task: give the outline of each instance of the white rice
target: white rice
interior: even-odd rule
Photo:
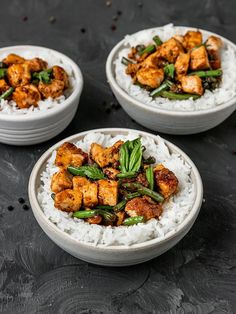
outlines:
[[[55,107],[59,104],[64,102],[66,98],[68,98],[72,93],[74,89],[76,83],[76,79],[71,66],[56,55],[50,50],[43,50],[39,53],[32,51],[25,50],[21,53],[17,54],[26,59],[31,59],[36,57],[40,58],[44,60],[48,63],[48,67],[53,67],[51,66],[57,65],[63,67],[67,73],[69,77],[70,87],[63,93],[65,94],[55,99],[51,98],[48,98],[44,100],[39,101],[37,107],[32,106],[27,109],[20,109],[13,100],[7,101],[9,100],[0,100],[0,114],[12,114],[16,115],[35,114],[42,111],[48,110]],[[0,60],[4,59],[10,52],[2,52],[0,55]],[[77,82],[79,84],[82,82]]]
[[[51,196],[51,192],[50,185],[52,174],[59,170],[54,164],[56,151],[53,152],[47,163],[46,168],[41,175],[41,185],[38,191],[38,200],[46,217],[52,222],[61,230],[67,233],[73,238],[81,242],[88,243],[95,245],[99,244],[107,246],[114,245],[123,245],[128,246],[137,243],[141,243],[156,238],[162,239],[167,234],[171,231],[176,229],[179,224],[187,217],[191,209],[195,199],[195,190],[190,176],[191,168],[178,154],[169,152],[169,150],[162,139],[158,136],[155,143],[151,137],[142,137],[142,143],[147,149],[145,153],[146,157],[151,155],[155,157],[157,163],[162,163],[176,174],[179,180],[179,190],[177,194],[171,197],[169,201],[165,203],[163,213],[159,221],[153,218],[147,222],[132,226],[122,226],[116,227],[96,225],[91,225],[83,220],[72,218],[70,214],[61,211],[55,208]],[[122,135],[118,135],[114,137],[100,133],[91,133],[85,136],[84,139],[74,143],[79,147],[85,151],[89,151],[91,143],[96,142],[102,145],[107,146],[113,145],[119,139],[125,140],[137,138],[139,134],[132,132],[126,136]]]
[[[222,51],[222,63],[223,77],[219,88],[218,88],[213,91],[206,90],[203,96],[196,100],[191,99],[187,100],[170,100],[159,97],[153,98],[149,96],[149,92],[138,86],[133,84],[131,76],[125,73],[126,66],[121,63],[122,56],[127,57],[131,47],[140,44],[148,45],[152,42],[152,38],[156,35],[160,37],[162,41],[166,41],[175,34],[183,34],[187,31],[178,27],[174,27],[173,24],[169,24],[163,27],[140,31],[134,34],[125,36],[125,46],[128,46],[119,52],[118,57],[115,61],[115,73],[117,82],[120,86],[123,89],[131,96],[136,99],[149,106],[170,110],[183,111],[191,111],[209,109],[220,105],[236,96],[236,50],[231,46],[224,42],[224,47]],[[204,42],[208,36],[203,36]]]

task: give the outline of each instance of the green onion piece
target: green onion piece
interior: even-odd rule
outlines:
[[[159,46],[163,43],[162,42],[159,36],[157,35],[153,37],[153,41],[155,42],[157,46]]]
[[[160,194],[156,192],[151,190],[152,189],[147,188],[142,185],[138,183],[124,183],[123,186],[127,188],[132,190],[136,190],[138,192],[142,195],[146,195],[150,197],[157,202],[162,202],[164,201],[164,197]]]
[[[144,223],[145,221],[145,217],[143,216],[134,216],[136,217],[131,217],[127,218],[123,221],[123,225],[130,226],[130,225],[134,225],[140,223]]]
[[[175,68],[174,64],[168,64],[164,67],[164,71],[166,75],[166,76],[170,77],[172,79],[174,78]]]
[[[76,175],[87,177],[94,180],[104,179],[105,177],[102,171],[98,168],[94,166],[87,166],[75,167],[69,166],[67,169],[71,174]]]
[[[137,175],[136,172],[127,172],[123,173],[120,173],[115,176],[118,178],[132,178],[136,176]]]
[[[156,97],[160,95],[162,91],[165,91],[166,90],[174,84],[171,81],[167,80],[165,80],[161,85],[150,93],[151,98],[152,97]]]
[[[98,205],[94,208],[96,209],[109,210],[113,210],[113,206],[105,205]]]
[[[122,200],[122,201],[118,203],[118,204],[114,206],[113,210],[115,211],[113,212],[118,212],[123,210],[125,207],[127,201],[126,200]]]
[[[150,45],[148,46],[144,49],[138,52],[138,53],[140,56],[144,54],[145,53],[151,53],[155,51],[156,50],[156,46],[154,45]]]
[[[96,216],[97,214],[98,216],[98,211],[96,210],[81,210],[83,211],[78,211],[73,213],[73,217],[75,217],[80,219],[84,219]]]
[[[131,60],[127,58],[123,57],[122,56],[121,63],[123,64],[127,66],[129,65],[127,64],[133,64],[135,63]]]
[[[188,75],[196,75],[200,77],[216,77],[221,76],[223,72],[222,71],[221,69],[216,69],[218,70],[201,71],[197,71],[189,73]]]
[[[6,76],[7,70],[6,68],[0,68],[0,79],[4,78]]]
[[[200,97],[199,95],[191,94],[180,94],[168,91],[163,91],[162,93],[161,91],[161,96],[165,98],[176,100],[185,100],[190,98],[194,98],[192,99],[195,100],[199,98]]]
[[[9,89],[0,96],[0,101],[2,99],[6,99],[7,98],[13,93],[14,89],[15,88],[11,87]]]
[[[154,176],[153,169],[150,165],[146,170],[146,177],[149,183],[149,188],[152,190],[154,190]]]

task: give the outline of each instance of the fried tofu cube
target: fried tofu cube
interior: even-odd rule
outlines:
[[[84,185],[81,187],[81,191],[83,195],[83,203],[84,207],[89,207],[87,208],[94,207],[98,204],[98,187],[96,183],[95,182],[91,182],[88,184]]]
[[[47,67],[47,62],[46,62],[43,60],[39,58],[32,58],[34,59],[26,60],[25,63],[28,64],[29,68],[31,72],[38,72],[46,69]]]
[[[110,179],[115,180],[117,176],[118,173],[119,175],[120,171],[114,168],[110,167],[107,167],[103,169],[103,173]]]
[[[39,90],[45,99],[46,98],[50,98],[48,97],[55,98],[59,97],[62,95],[65,88],[64,82],[56,79],[52,79],[50,83],[45,83],[40,81],[38,86]]]
[[[185,47],[187,50],[191,50],[193,48],[202,44],[202,35],[200,31],[189,31],[184,35],[184,39]]]
[[[181,77],[180,82],[181,82],[182,90],[187,93],[199,95],[201,96],[202,95],[204,91],[203,89],[202,82],[201,78],[196,75],[188,75],[190,76],[185,76]]]
[[[207,39],[206,44],[206,48],[209,56],[209,60],[211,68],[213,69],[217,69],[221,67],[221,60],[220,53],[222,46],[223,48],[223,43],[221,39],[219,37],[213,36],[211,36]]]
[[[0,79],[0,93],[2,94],[3,93],[9,89],[9,85],[7,83],[4,79]]]
[[[177,77],[184,75],[186,75],[189,67],[190,57],[190,53],[180,53],[176,60],[175,65],[175,70]]]
[[[91,144],[90,155],[92,160],[93,160],[102,168],[109,165],[113,165],[117,163],[119,159],[119,150],[121,146],[123,143],[123,141],[117,141],[113,146],[105,148],[99,144],[95,143],[93,143]]]
[[[179,41],[172,37],[167,41],[163,43],[160,47],[160,56],[167,60],[170,63],[174,63],[176,60],[180,52],[184,52],[183,47]]]
[[[72,176],[67,170],[63,169],[54,174],[53,174],[51,182],[51,188],[52,192],[57,193],[61,192],[63,190],[67,189],[71,189],[73,186],[72,180]]]
[[[121,211],[116,213],[117,219],[116,225],[118,225],[116,226],[122,225],[123,222],[125,218],[125,211]]]
[[[80,176],[74,176],[72,180],[73,184],[73,189],[77,190],[77,189],[81,190],[81,188],[85,185],[89,184],[90,182],[87,178]]]
[[[141,68],[136,74],[136,77],[137,81],[143,85],[148,86],[154,89],[155,88],[159,87],[162,82],[164,79],[164,70],[160,68],[161,69],[155,68],[149,68],[143,67],[145,68]]]
[[[55,165],[59,167],[66,168],[69,166],[78,167],[82,166],[87,160],[88,159],[88,155],[79,148],[74,145],[74,144],[67,142],[65,142],[58,148],[56,157],[55,161]]]
[[[193,70],[200,70],[209,69],[210,67],[210,65],[207,52],[205,46],[201,46],[192,50],[190,56],[190,69]]]
[[[68,88],[69,84],[69,78],[66,72],[62,67],[58,66],[53,66],[52,69],[53,77],[57,80],[62,81],[64,83],[64,87],[65,89]]]
[[[16,87],[16,88],[12,95],[12,99],[16,102],[17,106],[22,109],[28,108],[32,106],[37,107],[38,105],[38,103],[41,99],[41,95],[39,91],[35,85],[31,84],[26,84],[28,85],[20,86]]]
[[[98,215],[97,215],[93,217],[91,217],[86,219],[87,222],[91,224],[100,224],[102,220],[102,217]]]
[[[20,64],[25,62],[25,59],[24,58],[19,56],[15,54],[10,54],[5,58],[3,59],[3,63],[7,65],[8,66],[12,65],[13,64]]]
[[[57,208],[63,211],[69,212],[73,212],[77,211],[81,208],[82,202],[82,192],[78,190],[67,189],[55,194],[54,205]]]
[[[164,198],[167,198],[173,194],[177,191],[178,184],[178,180],[174,173],[164,166],[165,165],[159,164],[154,169],[154,173],[155,183],[159,190],[161,194],[162,194]]]
[[[118,182],[113,180],[109,180],[101,179],[103,180],[98,180],[98,196],[99,204],[102,205],[107,205],[114,206],[117,204],[118,200]]]
[[[31,75],[30,70],[28,65],[24,63],[20,64],[12,64],[7,70],[7,77],[9,82],[12,87],[23,86],[30,83],[31,79]]]
[[[144,196],[142,197],[138,197],[131,199],[133,200],[128,201],[125,207],[125,212],[131,217],[140,216],[144,216],[146,220],[148,220],[152,218],[157,218],[161,215],[162,211],[162,206],[159,204],[154,202],[150,197]]]

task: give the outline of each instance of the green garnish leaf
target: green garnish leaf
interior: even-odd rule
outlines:
[[[37,79],[42,82],[47,84],[51,82],[51,79],[52,69],[47,69],[49,70],[45,70],[40,72],[34,72],[32,76],[33,76],[33,79]]]
[[[92,166],[87,166],[75,167],[69,166],[67,169],[71,174],[80,176],[87,177],[94,180],[105,179],[105,177],[103,173],[99,168]]]

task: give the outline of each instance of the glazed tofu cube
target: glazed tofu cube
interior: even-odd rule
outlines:
[[[83,203],[84,207],[88,207],[88,208],[96,206],[98,203],[98,187],[96,183],[88,183],[90,184],[83,185],[81,189],[81,191],[83,195]]]
[[[175,63],[175,70],[177,77],[184,75],[186,75],[189,67],[190,57],[190,53],[180,53]]]
[[[160,55],[160,49],[157,49],[157,51],[151,54],[145,59],[144,60],[142,63],[142,67],[151,67],[155,68],[159,67],[159,63],[161,60],[162,59]]]
[[[113,165],[117,163],[119,159],[119,150],[121,146],[123,143],[123,141],[117,141],[113,146],[105,148],[100,145],[101,144],[94,143],[91,145],[90,154],[91,158],[102,168],[109,165]]]
[[[144,197],[138,197],[131,199],[133,200],[128,201],[125,207],[125,212],[131,217],[140,216],[144,216],[146,220],[148,220],[152,218],[157,218],[161,215],[162,211],[162,207],[161,205],[156,203],[150,198],[146,196],[142,196]]]
[[[4,58],[2,62],[7,65],[9,66],[13,64],[20,64],[25,62],[25,59],[24,58],[19,56],[15,54],[10,54],[5,58]]]
[[[31,75],[30,70],[28,65],[24,63],[20,64],[11,64],[7,70],[7,77],[9,82],[12,87],[23,86],[29,84],[31,80]]]
[[[85,185],[89,184],[90,182],[87,178],[79,176],[74,176],[72,180],[73,184],[73,189],[78,190],[78,189],[81,190],[81,188]]]
[[[119,175],[120,171],[114,168],[110,167],[107,167],[103,169],[103,173],[110,179],[115,180],[117,175],[118,173]]]
[[[7,83],[4,79],[0,79],[0,93],[2,94],[3,93],[9,89],[9,85]]]
[[[191,51],[190,58],[190,69],[193,70],[200,70],[209,69],[210,67],[210,66],[207,53],[205,46],[201,46],[197,48],[196,48]]]
[[[160,192],[163,196],[165,198],[167,198],[176,192],[178,185],[178,180],[174,173],[167,168],[164,167],[164,165],[160,164],[154,168],[154,173],[155,183]]]
[[[183,35],[177,35],[179,34],[175,35],[172,37],[181,43],[184,48],[186,45],[185,39]]]
[[[185,47],[187,50],[191,50],[193,48],[202,44],[202,35],[200,31],[189,31],[184,35],[184,39]]]
[[[82,202],[82,192],[81,192],[78,190],[67,189],[60,192],[55,195],[54,204],[55,207],[63,211],[69,212],[73,212],[77,211],[81,208]]]
[[[56,157],[55,161],[55,165],[59,167],[66,168],[70,166],[78,167],[83,165],[87,160],[88,159],[88,155],[81,150],[82,149],[76,147],[75,145],[71,143],[65,142],[58,148]]]
[[[221,39],[215,36],[211,36],[207,39],[206,43],[206,47],[209,57],[209,61],[212,69],[217,69],[221,67],[221,61],[220,52],[223,45],[223,43]]]
[[[118,198],[118,183],[117,181],[109,180],[103,180],[103,179],[98,181],[98,196],[99,204],[102,205],[108,205],[113,206],[117,204]]]
[[[176,60],[180,52],[184,52],[183,47],[179,41],[172,37],[172,38],[165,42],[160,46],[160,56],[167,60],[170,63],[174,63]]]
[[[52,176],[51,184],[51,188],[52,192],[57,193],[61,192],[63,190],[67,189],[71,189],[73,185],[72,182],[72,176],[68,171],[63,169],[59,171]]]
[[[164,79],[164,71],[163,69],[153,68],[142,68],[136,73],[136,77],[137,81],[143,85],[148,86],[154,89],[155,88],[159,87],[162,82]]]
[[[200,95],[200,96],[202,95],[204,90],[203,89],[202,82],[201,78],[196,75],[191,75],[193,76],[188,75],[190,76],[185,76],[181,77],[180,82],[181,82],[182,90],[187,93]]]

